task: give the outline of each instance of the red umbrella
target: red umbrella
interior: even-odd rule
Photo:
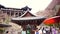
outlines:
[[[56,17],[47,18],[46,21],[45,19],[43,23],[48,25],[58,23],[60,22],[60,16],[54,16]]]

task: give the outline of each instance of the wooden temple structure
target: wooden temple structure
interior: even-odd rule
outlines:
[[[29,12],[29,10],[27,10],[24,14],[19,17],[13,18],[11,18],[11,20],[12,22],[22,26],[23,30],[26,31],[30,31],[30,34],[34,34],[33,30],[34,30],[38,29],[36,27],[40,25],[46,18],[44,17],[38,17]],[[27,34],[28,34],[28,33],[27,32]]]
[[[11,25],[5,24],[0,24],[0,27],[4,28],[5,27],[11,27]]]

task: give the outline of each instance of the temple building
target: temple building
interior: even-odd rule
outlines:
[[[27,7],[29,6],[26,6],[22,8],[12,8],[6,7],[2,5],[0,5],[0,32],[2,28],[3,29],[6,30],[4,32],[5,34],[8,30],[10,33],[8,34],[22,34],[20,33],[26,32],[24,33],[30,34],[34,34],[34,32],[37,28],[40,29],[40,26],[42,23],[46,18],[46,17],[49,18],[55,16],[60,16],[60,0],[53,0],[49,5],[44,11],[40,11],[36,13],[38,16],[35,15],[30,12],[31,10],[31,8]],[[16,26],[19,25],[19,29],[18,26]],[[14,24],[18,24],[16,25]],[[22,31],[23,31],[23,32],[22,32]]]
[[[28,8],[27,10],[24,14],[19,17],[14,17],[16,18],[12,17],[11,20],[12,22],[17,24],[21,26],[22,27],[22,31],[24,31],[26,32],[26,34],[28,34],[28,33],[29,32],[30,34],[34,34],[34,31],[32,31],[37,29],[37,26],[41,26],[40,25],[46,18],[42,16],[43,17],[38,17],[34,15],[32,13],[31,14],[29,9]],[[38,29],[40,29],[39,27]],[[26,31],[28,31],[27,33]]]
[[[11,8],[5,7],[1,5],[0,4],[0,9],[1,13],[4,13],[2,14],[6,13],[8,16],[13,17],[18,17],[22,15],[25,11],[24,11],[21,9],[15,8]]]
[[[23,15],[25,11],[22,10],[24,9],[13,8],[9,8],[2,5],[0,5],[0,32],[1,30],[0,34],[4,34],[2,33],[6,34],[8,30],[10,33],[11,34],[13,33],[15,29],[14,27],[19,27],[14,24],[11,24],[10,18],[13,17],[18,17],[22,15],[22,13]],[[13,32],[11,31],[13,28]],[[14,25],[15,26],[13,26],[13,25]],[[18,31],[18,28],[17,29]],[[19,28],[19,30],[20,30],[20,29]],[[12,33],[11,33],[11,32],[12,32]]]

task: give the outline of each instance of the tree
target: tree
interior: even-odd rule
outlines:
[[[6,16],[5,21],[4,21],[7,25],[10,21],[10,20],[9,16]]]

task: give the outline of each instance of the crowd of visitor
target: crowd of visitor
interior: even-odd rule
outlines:
[[[60,28],[50,27],[44,27],[40,29],[37,29],[39,30],[34,33],[36,34],[60,34]]]
[[[35,34],[60,34],[60,28],[52,27],[41,27],[39,30],[37,27],[35,31],[34,29]],[[26,31],[22,31],[21,34],[27,34],[25,33],[30,34],[31,34],[28,28],[26,33]],[[8,30],[6,33],[8,34]]]

